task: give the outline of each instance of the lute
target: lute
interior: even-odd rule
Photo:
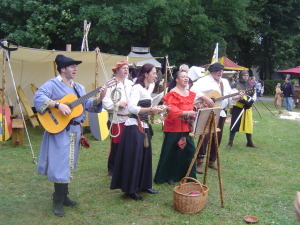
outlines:
[[[229,98],[240,94],[240,92],[238,92],[231,94],[223,96],[217,91],[215,90],[213,90],[207,93],[203,92],[203,94],[207,97],[211,98],[214,102],[215,104],[210,108],[220,107],[219,102],[227,98]],[[206,103],[206,102],[202,100],[198,102],[193,105],[198,109],[209,108]],[[254,87],[252,87],[245,90],[244,89],[245,94],[249,94],[253,92],[254,92]]]
[[[102,85],[94,90],[79,98],[73,94],[68,94],[64,96],[64,97],[60,99],[55,101],[65,104],[69,106],[72,112],[68,115],[63,115],[59,109],[55,108],[47,108],[45,113],[42,114],[38,112],[37,115],[40,122],[44,128],[44,129],[50,133],[58,133],[65,129],[71,120],[72,119],[79,116],[83,113],[83,107],[82,103],[99,92],[100,92],[104,85]],[[110,87],[116,84],[116,83],[115,79],[110,79],[105,85],[108,87]]]

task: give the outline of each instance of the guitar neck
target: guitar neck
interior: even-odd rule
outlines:
[[[95,95],[99,92],[102,87],[101,85],[100,87],[99,87],[96,89],[77,99],[69,104],[69,107],[72,109],[79,105],[80,104],[81,104],[86,100]]]
[[[229,98],[235,96],[239,94],[239,92],[238,92],[228,95],[220,97],[215,99],[215,101],[221,101],[227,98]]]
[[[228,95],[216,98],[215,97],[215,102],[218,101],[224,100],[224,99],[232,97],[240,94],[240,92],[238,92]],[[245,94],[247,94],[247,93],[252,91],[253,89],[254,88],[249,88],[245,90]]]

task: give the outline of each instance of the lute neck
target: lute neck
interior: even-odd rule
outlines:
[[[225,99],[228,98],[235,96],[239,94],[239,92],[238,92],[228,95],[220,97],[215,99],[215,101],[220,101]]]
[[[77,99],[69,104],[69,107],[72,109],[79,105],[80,104],[81,104],[86,100],[95,95],[98,93],[102,86],[101,86],[96,89]]]

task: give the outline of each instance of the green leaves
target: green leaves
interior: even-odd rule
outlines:
[[[92,0],[83,1],[79,0],[21,0],[17,1],[9,0],[1,0],[0,5],[1,14],[0,23],[0,37],[13,39],[23,46],[38,48],[57,49],[61,50],[65,49],[65,44],[70,43],[73,50],[80,50],[83,34],[83,20],[91,21],[91,26],[88,38],[90,51],[97,46],[104,52],[127,55],[130,50],[130,46],[149,46],[154,57],[168,55],[171,64],[187,63],[191,65],[204,65],[210,62],[216,43],[219,42],[219,56],[227,56],[239,64],[247,67],[258,66],[261,72],[261,78],[270,78],[273,71],[279,68],[293,67],[300,64],[299,39],[299,33],[300,21],[297,17],[297,1],[293,0],[280,1],[270,0],[215,0],[211,1],[197,0],[131,0],[104,0],[100,1]]]

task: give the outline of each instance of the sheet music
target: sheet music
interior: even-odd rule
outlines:
[[[164,93],[165,92],[161,92],[161,93],[155,96],[152,100],[152,102],[151,107],[157,106],[161,101],[163,97]]]
[[[220,107],[215,107],[217,108],[211,108],[199,109],[196,116],[193,128],[193,133],[196,135],[201,135],[203,134],[205,130],[205,126],[207,122],[211,111],[215,111],[216,117],[215,119],[216,123],[216,127],[217,125],[219,120],[221,109]],[[208,129],[209,131],[209,126]]]

